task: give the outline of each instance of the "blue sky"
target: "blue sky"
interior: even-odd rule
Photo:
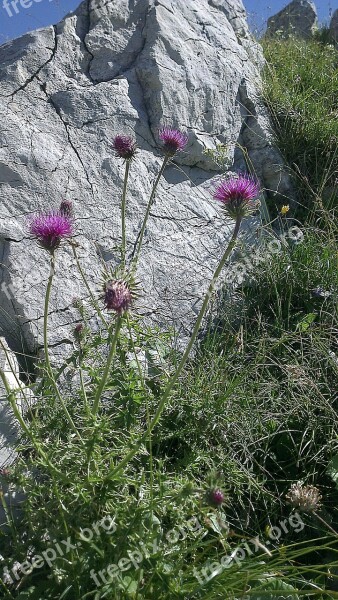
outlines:
[[[0,0],[0,44],[8,40],[18,36],[26,32],[49,24],[58,22],[66,14],[78,6],[80,0]],[[254,29],[262,30],[265,22],[267,18],[285,6],[289,0],[243,0],[248,11],[250,21]],[[331,10],[338,8],[338,0],[315,0],[319,16],[322,21],[327,20]],[[10,3],[16,1],[17,5],[17,13]],[[7,2],[8,9],[3,6]]]
[[[267,19],[286,6],[291,0],[242,0],[247,10],[249,18],[249,22],[252,28],[261,32],[264,28]],[[332,12],[338,8],[338,0],[314,0],[315,6],[316,4],[319,20],[323,23],[327,23]]]

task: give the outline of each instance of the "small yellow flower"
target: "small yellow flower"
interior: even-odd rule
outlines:
[[[281,209],[281,211],[280,211],[283,216],[287,214],[289,212],[290,208],[290,206],[288,205],[283,205]]]

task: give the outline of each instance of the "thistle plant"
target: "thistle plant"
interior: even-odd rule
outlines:
[[[231,178],[224,182],[216,188],[214,196],[217,200],[220,200],[225,213],[230,217],[236,221],[231,238],[217,266],[206,293],[192,332],[190,339],[179,363],[174,373],[169,380],[165,388],[156,411],[145,432],[124,459],[113,469],[107,474],[107,478],[111,478],[117,476],[128,463],[137,453],[140,447],[149,437],[159,421],[164,408],[186,364],[196,340],[203,320],[207,310],[209,302],[220,274],[224,267],[235,246],[239,232],[242,219],[258,206],[257,202],[253,202],[259,193],[259,187],[258,182],[248,176],[241,175]],[[166,159],[170,156],[173,149],[172,145],[167,149]],[[178,139],[173,135],[170,144],[173,144],[172,139]],[[167,164],[165,160],[161,168]]]
[[[114,137],[113,146],[117,157],[122,158],[125,162],[125,174],[122,194],[121,213],[122,231],[121,254],[121,259],[122,269],[125,270],[126,254],[126,200],[127,188],[130,166],[132,160],[135,156],[137,147],[135,141],[132,137],[124,135],[118,135]]]
[[[56,383],[50,363],[48,341],[48,321],[49,305],[53,279],[55,271],[55,253],[62,243],[70,239],[74,233],[74,229],[72,217],[64,212],[59,211],[55,212],[41,214],[30,219],[29,226],[30,233],[40,246],[48,252],[50,256],[50,272],[46,291],[44,309],[44,321],[43,332],[45,361],[48,376],[51,382],[69,423],[78,438],[81,439],[80,435],[72,419]]]
[[[220,274],[236,243],[242,219],[258,206],[256,199],[259,192],[258,182],[251,177],[240,174],[222,181],[215,187],[214,198],[219,201],[226,215],[235,220],[234,229],[230,240],[216,268],[203,301],[189,341],[175,372],[169,379],[160,399],[158,406],[153,417],[148,419],[147,427],[144,433],[130,451],[115,468],[108,472],[107,478],[116,476],[138,451],[142,443],[149,439],[154,428],[157,424],[174,387],[181,375],[195,343],[211,297]],[[107,311],[113,313],[115,317],[110,325],[103,319],[108,327],[109,352],[101,379],[93,396],[92,414],[96,419],[99,408],[100,400],[108,380],[124,318],[132,305],[133,295],[131,282],[134,278],[134,273],[142,246],[143,238],[151,207],[154,200],[158,184],[166,166],[176,153],[184,149],[189,137],[178,130],[165,128],[159,131],[164,159],[150,195],[137,244],[136,253],[133,261],[131,274],[122,279],[112,278],[106,281],[104,287],[104,305]],[[69,240],[73,234],[73,212],[71,203],[63,201],[58,212],[41,215],[32,219],[30,223],[30,232],[42,247],[49,252],[51,269],[46,292],[44,319],[44,343],[47,372],[72,428],[80,438],[74,423],[60,394],[51,368],[48,349],[47,328],[48,309],[55,265],[55,252],[64,240]],[[126,167],[122,198],[122,273],[125,268],[126,247],[125,240],[125,215],[127,184],[130,163],[135,154],[136,144],[132,138],[120,135],[115,137],[114,144],[116,155],[126,161]],[[214,503],[221,503],[221,491],[215,490]],[[73,244],[74,255],[83,278],[85,278]],[[89,462],[93,447],[92,443],[87,457]]]
[[[112,362],[116,351],[116,347],[119,335],[123,322],[123,315],[128,312],[132,304],[133,298],[131,290],[127,283],[121,280],[110,280],[105,283],[104,292],[105,290],[104,302],[105,306],[108,311],[113,311],[117,316],[114,328],[114,323],[113,325],[113,335],[111,328],[109,331],[111,339],[109,354],[106,363],[105,369],[97,389],[94,400],[93,409],[93,415],[96,416],[99,408],[99,404],[101,396],[106,384],[109,375]]]
[[[128,173],[137,147],[131,137],[120,135],[113,140],[114,152],[126,168],[121,203],[122,222],[121,265],[104,274],[103,294],[95,296],[96,280],[87,278],[76,251],[72,203],[64,199],[51,220],[38,222],[31,235],[55,262],[62,244],[69,241],[91,302],[105,327],[91,331],[91,314],[77,303],[81,319],[72,331],[74,350],[59,370],[51,369],[47,348],[45,368],[35,391],[41,400],[28,416],[21,415],[18,393],[4,382],[11,406],[24,434],[18,451],[23,460],[11,468],[12,483],[18,481],[26,493],[24,522],[12,527],[10,538],[1,530],[0,585],[4,598],[69,598],[79,600],[86,598],[225,598],[301,597],[336,598],[338,540],[334,499],[325,474],[327,455],[332,456],[337,437],[334,379],[336,375],[335,349],[336,314],[332,297],[336,289],[336,245],[323,238],[320,244],[309,243],[256,270],[257,284],[245,290],[248,312],[241,321],[241,340],[232,328],[207,334],[190,365],[186,366],[217,280],[236,243],[242,219],[258,208],[259,182],[245,174],[221,178],[211,193],[221,212],[234,223],[230,244],[222,250],[186,349],[173,364],[169,336],[142,324],[134,305],[135,291],[127,268],[126,217]],[[158,135],[166,164],[187,144],[187,136],[176,130],[162,129]],[[318,312],[315,328],[302,329],[282,325],[294,313],[295,322],[323,298],[330,308]],[[310,480],[316,475],[316,485],[293,484],[286,498],[295,511],[286,519],[280,498],[286,481],[293,481],[295,468]],[[58,383],[60,372],[74,376],[72,394],[65,402],[73,421],[65,424],[58,399],[63,389]],[[314,401],[289,378],[290,369],[301,367],[307,382],[312,382]],[[136,269],[150,212],[147,205],[142,234],[136,241],[131,270]],[[307,523],[319,519],[326,530],[322,540],[312,540],[313,527]],[[153,357],[162,343],[164,359],[155,370]],[[287,225],[287,199],[277,217]],[[164,167],[152,189],[153,204]],[[217,477],[208,478],[208,470],[217,466]],[[72,430],[80,424],[82,441]],[[41,568],[41,557],[53,557]],[[116,524],[116,532],[102,525]],[[276,314],[280,305],[286,315]],[[327,514],[332,527],[322,519]],[[324,324],[327,334],[318,330]]]
[[[177,152],[183,151],[188,141],[188,135],[176,129],[162,128],[159,132],[159,138],[162,143],[162,150],[164,157],[162,165],[154,183],[146,209],[139,236],[136,242],[136,247],[133,256],[133,269],[135,272],[136,269],[141,249],[144,235],[151,208],[154,202],[158,185],[167,165]]]

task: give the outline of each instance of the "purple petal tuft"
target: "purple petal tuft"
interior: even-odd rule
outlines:
[[[51,252],[53,252],[60,244],[62,240],[71,237],[73,233],[73,226],[71,218],[69,216],[59,213],[50,213],[48,214],[42,214],[32,218],[29,223],[30,234],[35,238],[41,246]]]
[[[243,175],[241,174],[236,177],[232,177],[228,179],[224,180],[215,187],[213,195],[214,198],[222,203],[223,207],[228,213],[233,218],[245,216],[248,212],[256,207],[257,203],[251,202],[258,197],[260,189],[259,184],[256,179],[248,175]]]
[[[113,141],[113,146],[117,156],[126,160],[131,160],[135,156],[136,150],[136,142],[132,137],[124,135],[116,135]]]
[[[182,151],[185,147],[188,141],[188,135],[176,129],[162,128],[159,132],[159,138],[163,143],[163,150],[167,155],[172,156],[178,151]]]

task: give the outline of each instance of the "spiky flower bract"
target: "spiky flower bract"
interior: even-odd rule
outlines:
[[[124,135],[116,135],[113,141],[113,146],[117,156],[125,160],[130,161],[135,155],[137,146],[135,141],[132,137]]]
[[[62,215],[70,218],[73,217],[73,206],[72,202],[68,200],[65,200],[61,202],[59,210],[60,214]]]
[[[315,511],[321,506],[320,502],[322,497],[317,487],[310,485],[303,485],[302,482],[297,482],[292,485],[286,496],[286,498],[293,508],[296,508],[303,512],[310,513]]]
[[[75,326],[74,331],[74,336],[76,340],[77,341],[81,341],[81,340],[83,337],[85,332],[85,328],[83,324],[84,323],[79,323]]]
[[[71,218],[59,212],[53,212],[39,215],[30,219],[29,226],[30,234],[35,238],[41,247],[52,253],[59,247],[61,242],[66,239],[71,237],[73,234],[73,224]]]
[[[229,216],[235,219],[241,217],[247,216],[251,211],[256,209],[259,201],[253,202],[258,197],[260,189],[257,180],[251,176],[240,174],[238,175],[224,180],[217,184],[214,190],[213,197],[217,200],[221,202],[223,208]]]
[[[225,494],[219,488],[215,488],[217,489],[210,490],[207,495],[207,500],[209,504],[215,507],[219,507],[220,506],[224,503],[225,499]]]
[[[174,156],[178,151],[182,151],[185,147],[188,141],[188,135],[178,130],[165,127],[159,130],[159,138],[163,144],[162,149],[165,154],[170,157]]]
[[[127,283],[122,280],[110,280],[105,283],[104,288],[105,294],[104,301],[106,309],[115,311],[119,316],[130,309],[133,299],[132,293]]]

